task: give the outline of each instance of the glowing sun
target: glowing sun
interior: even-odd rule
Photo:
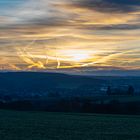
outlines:
[[[90,56],[90,55],[87,51],[77,50],[65,50],[67,51],[63,51],[63,56],[65,56],[65,58],[69,59],[69,61],[79,62],[82,61],[87,60]]]

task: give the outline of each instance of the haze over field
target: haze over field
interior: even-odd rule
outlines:
[[[0,70],[16,70],[21,71],[33,70],[37,71],[42,70],[54,70],[75,72],[83,72],[90,73],[94,70],[115,70],[115,74],[119,70],[133,70],[140,71],[140,1],[138,0],[62,0],[11,0],[1,0],[0,3]]]

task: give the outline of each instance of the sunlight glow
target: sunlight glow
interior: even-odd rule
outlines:
[[[85,49],[85,51],[79,50],[67,50],[63,51],[64,55],[70,59],[70,61],[81,62],[81,61],[85,61],[90,57],[89,52],[88,53]]]

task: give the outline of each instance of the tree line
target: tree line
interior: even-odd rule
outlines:
[[[31,99],[25,100],[27,99],[20,100],[22,99],[14,101],[10,100],[9,96],[5,96],[4,101],[2,99],[0,102],[0,108],[3,109],[26,110],[24,111],[30,110],[54,112],[75,112],[94,113],[100,113],[119,114],[140,114],[140,101],[133,101],[133,100],[128,102],[128,101],[123,102],[116,98],[105,100],[105,99],[101,97],[96,99],[97,98],[91,97],[93,98],[87,97],[73,97],[69,98],[65,97],[65,98],[60,96],[58,92],[54,92],[56,93],[52,93],[48,94],[48,99],[46,100],[35,100]],[[134,87],[132,86],[128,86],[128,89],[124,91],[125,90],[117,90],[119,89],[112,90],[114,89],[110,86],[109,85],[105,93],[109,96],[115,95],[122,95],[133,96],[135,93]]]

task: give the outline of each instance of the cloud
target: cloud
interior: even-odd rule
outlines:
[[[95,69],[101,68],[106,70],[106,67],[113,69],[117,65],[121,69],[139,69],[140,61],[139,57],[140,51],[139,47],[140,41],[139,37],[140,35],[140,0],[70,0],[72,1],[64,0],[29,0],[23,1],[13,0],[13,4],[10,0],[2,1],[6,8],[0,9],[0,58],[2,58],[0,62],[0,67],[4,66],[5,69],[12,69],[23,70],[54,69],[58,68],[63,69],[75,68],[76,67],[84,69],[89,66]]]
[[[100,12],[105,12],[109,13],[107,12],[122,13],[126,13],[136,11],[140,8],[137,6],[140,6],[140,1],[138,0],[132,0],[134,1],[130,0],[73,0],[73,6],[84,8],[86,8],[92,10],[96,10]]]

